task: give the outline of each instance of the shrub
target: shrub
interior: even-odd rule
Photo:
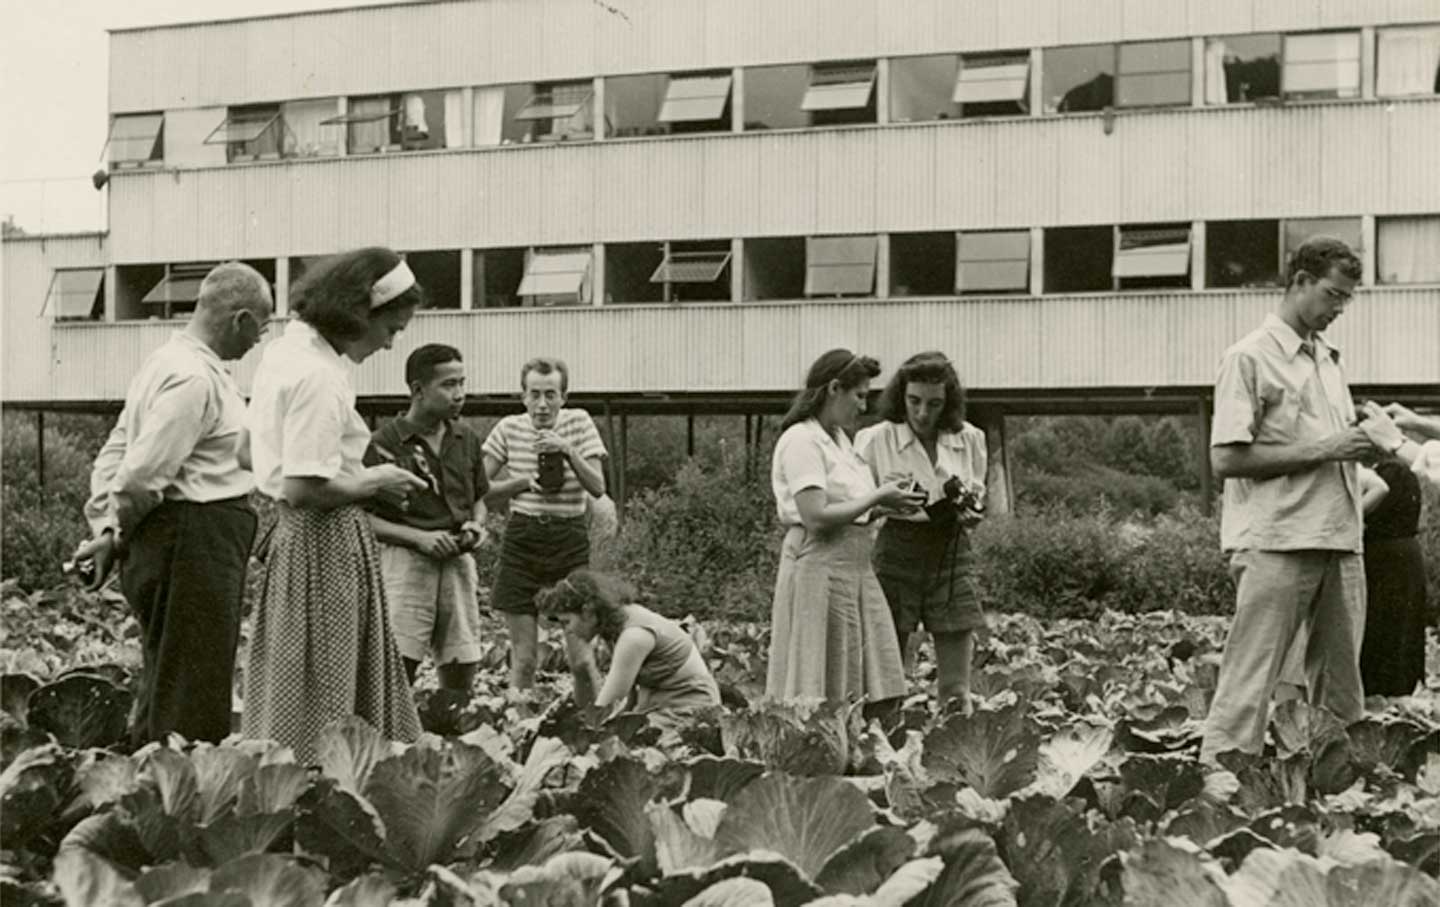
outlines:
[[[1162,515],[1153,525],[1140,529],[1138,545],[1125,562],[1121,589],[1111,607],[1133,613],[1170,609],[1191,614],[1227,614],[1233,611],[1234,587],[1228,571],[1228,558],[1219,547],[1219,516],[1207,516],[1183,505],[1175,513]]]
[[[23,587],[31,590],[53,586],[62,580],[61,566],[81,540],[88,537],[89,531],[83,517],[83,506],[88,495],[90,466],[100,440],[83,434],[78,438],[63,427],[46,426],[45,464],[46,480],[43,491],[38,482],[37,436],[33,418],[17,413],[5,413],[3,421],[4,444],[0,470],[3,474],[3,528],[0,532],[0,557],[4,577],[16,579]]]
[[[1015,483],[1018,506],[1026,513],[1058,509],[1073,514],[1093,512],[1098,502],[1105,501],[1115,514],[1136,514],[1148,518],[1173,510],[1180,502],[1180,492],[1172,483],[1154,476],[1133,474],[1096,464],[1088,463],[1076,467],[1070,474],[1031,473],[1018,475]]]
[[[1124,580],[1126,558],[1116,543],[1120,540],[1111,513],[1103,505],[1086,515],[1073,515],[1058,507],[1022,516],[992,518],[977,530],[973,539],[982,600],[988,610],[1026,613],[1043,617],[1092,618],[1113,601]]]

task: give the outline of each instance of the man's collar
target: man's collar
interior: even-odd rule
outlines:
[[[173,333],[173,338],[197,351],[204,357],[217,363],[221,362],[219,356],[213,348],[186,330],[178,330]]]
[[[408,441],[418,437],[423,437],[426,433],[419,424],[408,418],[408,413],[402,413],[396,417],[395,424],[402,441]],[[453,421],[447,418],[440,421],[448,433]]]
[[[1266,316],[1263,326],[1272,338],[1279,344],[1287,359],[1293,359],[1307,342],[1288,324],[1276,314],[1271,313]],[[1322,348],[1337,362],[1341,351],[1322,334],[1317,332],[1311,336],[1318,349]]]

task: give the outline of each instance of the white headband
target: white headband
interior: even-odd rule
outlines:
[[[384,305],[395,299],[415,285],[416,279],[403,258],[395,267],[372,285],[370,292],[370,308],[374,309]]]

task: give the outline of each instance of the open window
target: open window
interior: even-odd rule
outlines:
[[[398,99],[392,95],[350,98],[346,114],[322,120],[321,125],[344,126],[346,133],[346,147],[349,154],[359,154],[400,149],[398,131],[395,122],[399,114]]]
[[[1030,249],[1029,230],[1014,231],[966,232],[960,234],[957,247],[955,284],[957,292],[963,294],[996,293],[1023,293],[1029,291]]]
[[[877,244],[877,237],[871,236],[809,237],[806,242],[806,274],[804,290],[806,297],[868,296],[874,294]]]
[[[1278,99],[1281,95],[1281,61],[1282,39],[1279,34],[1255,34],[1215,37],[1207,40],[1205,50],[1205,104],[1210,105],[1251,102],[1266,99]]]
[[[224,120],[202,142],[210,145],[221,144],[226,147],[227,160],[232,163],[237,162],[278,159],[286,143],[285,126],[279,104],[265,104],[230,107]]]
[[[594,138],[594,119],[592,110],[593,82],[586,80],[561,83],[537,84],[532,95],[515,115],[515,120],[529,125],[528,141],[556,141]]]
[[[809,84],[800,107],[810,113],[812,126],[876,123],[876,111],[874,86],[876,75],[875,62],[818,64],[812,66]]]
[[[1114,105],[1116,53],[1114,44],[1100,44],[1051,48],[1045,49],[1043,60],[1043,92],[1046,113],[1070,113],[1101,110]]]
[[[104,267],[55,270],[41,315],[48,312],[55,321],[99,320],[104,310],[103,284],[105,273]]]
[[[198,301],[200,288],[206,276],[216,262],[172,265],[167,268],[164,277],[147,292],[141,301],[155,316],[167,318],[192,311]]]
[[[1213,221],[1206,224],[1206,287],[1211,288],[1239,288],[1277,286],[1281,284],[1280,225],[1276,219]]]
[[[951,99],[956,91],[956,83],[960,57],[954,54],[933,55],[891,58],[889,67],[890,121],[895,123],[918,122],[950,119],[959,116],[960,107]]]
[[[321,124],[334,117],[337,104],[336,98],[320,98],[288,101],[279,105],[284,131],[282,154],[287,157],[317,157],[336,156],[339,151],[339,131]]]
[[[1111,268],[1115,247],[1114,228],[1110,226],[1048,227],[1044,234],[1044,292],[1049,293],[1071,293],[1109,291],[1114,288]]]
[[[1377,281],[1382,284],[1440,284],[1440,216],[1416,216],[1409,217],[1381,218],[1377,220]]]
[[[1341,240],[1349,246],[1357,255],[1361,254],[1362,245],[1361,221],[1357,216],[1348,218],[1312,218],[1288,219],[1283,222],[1283,260],[1287,266],[1293,255],[1306,240],[1314,236],[1326,236]]]
[[[1380,97],[1401,97],[1440,94],[1440,25],[1421,26],[1379,29],[1377,33],[1377,57],[1376,94]]]
[[[1118,46],[1118,73],[1116,89],[1116,104],[1121,107],[1141,107],[1187,105],[1191,103],[1191,45],[1188,39],[1166,41],[1123,43]]]
[[[552,307],[590,304],[591,298],[591,281],[592,251],[588,246],[550,249],[535,249],[528,254],[523,277],[516,294],[523,298],[522,305],[526,307]]]
[[[802,128],[810,126],[810,115],[801,106],[809,87],[811,76],[811,68],[801,64],[747,68],[744,72],[743,86],[744,98],[745,131]]]
[[[474,250],[472,278],[473,307],[477,309],[518,308],[523,303],[517,291],[525,273],[528,251],[522,247]]]
[[[157,166],[163,162],[163,129],[164,117],[162,113],[116,115],[113,120],[108,140],[110,163],[118,167]]]
[[[1190,288],[1190,224],[1170,224],[1172,225],[1122,226],[1118,229],[1117,244],[1112,269],[1117,289]]]
[[[427,150],[459,146],[461,137],[461,94],[457,91],[435,90],[350,98],[346,115],[324,119],[321,125],[342,125],[346,127],[348,151],[353,154],[380,152]]]
[[[653,303],[664,301],[664,286],[651,281],[652,274],[664,264],[666,243],[652,241],[648,242],[606,244],[604,258],[606,276],[604,304]]]
[[[729,275],[731,248],[728,240],[701,241],[670,242],[665,244],[663,260],[650,276],[650,283],[661,286],[664,300],[668,302],[729,301],[731,297]]]
[[[1360,88],[1360,36],[1358,31],[1331,32],[1285,35],[1283,51],[1282,85],[1285,98],[1306,99],[1351,98],[1358,97]]]
[[[890,291],[893,296],[948,296],[954,291],[954,262],[956,258],[957,236],[952,230],[943,232],[897,233],[890,235]]]
[[[668,125],[671,132],[678,133],[728,131],[730,127],[730,98],[733,78],[729,72],[670,75],[665,88],[664,98],[657,120]]]
[[[753,300],[793,300],[803,297],[807,280],[806,259],[806,239],[799,237],[768,237],[744,240],[743,258],[745,299]]]
[[[667,81],[665,74],[650,74],[610,77],[604,79],[605,135],[619,138],[663,135],[668,133],[668,127],[660,120],[660,111],[664,100]]]
[[[1001,54],[970,54],[962,55],[952,98],[953,102],[959,105],[963,117],[972,117],[1022,114],[1028,109],[1029,53],[1021,51]]]
[[[460,251],[420,251],[406,253],[404,257],[419,285],[423,287],[432,309],[455,310],[460,309]]]

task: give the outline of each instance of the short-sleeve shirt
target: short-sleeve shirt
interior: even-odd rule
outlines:
[[[1354,422],[1355,410],[1340,362],[1340,351],[1318,333],[1308,342],[1272,313],[1259,328],[1228,349],[1222,357],[1217,380],[1211,446],[1235,444],[1289,444],[1313,442],[1347,429]],[[1326,462],[1297,473],[1265,479],[1227,478],[1221,524],[1222,547],[1226,550],[1258,550],[1277,551],[1315,549],[1361,552],[1362,548],[1361,493],[1357,464],[1351,462]]]
[[[417,425],[401,414],[374,432],[364,458],[366,466],[394,463],[423,478],[427,475],[434,477],[435,485],[409,495],[407,508],[403,510],[389,496],[376,496],[369,501],[366,508],[383,519],[426,531],[456,530],[472,518],[475,503],[489,490],[484,470],[481,438],[460,420],[447,420],[439,451],[433,450]],[[423,459],[426,465],[422,470],[418,463]]]
[[[527,413],[505,417],[493,427],[483,446],[483,453],[505,465],[511,475],[538,475],[536,443],[540,435]],[[532,516],[583,517],[586,511],[585,490],[568,462],[564,466],[564,482],[559,492],[539,494],[528,490],[513,497],[510,506],[512,512]],[[554,430],[573,448],[581,459],[605,457],[607,452],[589,413],[579,409],[560,409]]]
[[[883,482],[902,477],[914,477],[928,490],[931,503],[943,498],[941,472],[958,478],[969,486],[984,489],[987,467],[987,454],[984,432],[966,421],[958,432],[940,432],[936,440],[936,462],[932,465],[921,441],[906,422],[881,421],[858,432],[855,441],[856,451],[868,465],[875,481]],[[925,522],[930,519],[922,509],[913,513],[890,515],[888,519]]]
[[[843,431],[831,436],[816,419],[809,419],[786,428],[777,442],[772,459],[772,489],[776,499],[777,514],[781,523],[788,526],[799,525],[802,520],[794,497],[810,487],[825,490],[827,503],[859,499],[872,493],[877,487],[869,469]],[[866,513],[854,520],[858,524],[868,523],[870,514]]]
[[[296,477],[334,478],[360,473],[371,432],[356,408],[348,361],[310,325],[297,318],[288,324],[283,335],[266,348],[256,373],[247,419],[256,483],[261,492],[274,499],[283,499],[284,478]]]

